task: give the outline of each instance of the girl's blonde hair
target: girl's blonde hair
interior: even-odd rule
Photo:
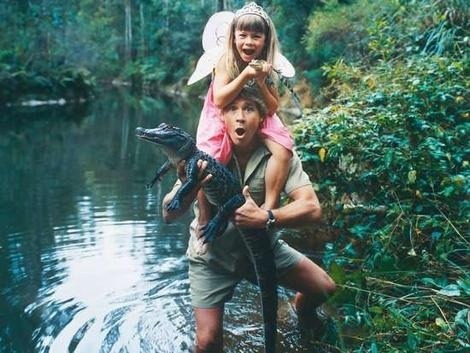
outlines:
[[[241,72],[242,61],[235,46],[235,32],[236,30],[257,32],[265,34],[265,45],[260,59],[264,60],[272,64],[276,61],[279,50],[279,43],[274,25],[270,19],[267,21],[259,15],[253,14],[245,14],[238,17],[235,17],[230,26],[225,47],[225,53],[222,58],[224,62],[225,68],[231,81],[235,79]]]

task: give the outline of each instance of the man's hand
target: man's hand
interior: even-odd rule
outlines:
[[[245,186],[242,191],[245,198],[245,204],[236,210],[235,210],[233,218],[233,222],[236,227],[243,228],[265,228],[268,216],[267,211],[260,208],[255,202],[250,195],[248,186]]]
[[[208,174],[203,178],[202,179],[204,171],[208,164],[208,162],[204,160],[204,161],[200,159],[196,162],[199,170],[198,175],[199,185],[198,183],[198,188],[206,183],[212,178],[212,174]],[[185,160],[181,160],[176,166],[177,175],[183,184],[187,179],[185,168],[186,162]]]

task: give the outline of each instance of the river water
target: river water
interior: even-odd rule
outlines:
[[[194,338],[194,320],[191,310],[185,253],[188,238],[187,229],[191,214],[172,224],[162,224],[160,206],[162,197],[175,180],[172,172],[150,191],[144,187],[164,158],[156,148],[135,138],[134,130],[136,126],[153,127],[162,122],[168,122],[182,127],[194,134],[202,101],[186,102],[166,98],[152,99],[136,98],[118,91],[112,91],[100,95],[91,103],[78,106],[55,106],[7,109],[0,114],[0,353],[149,353],[189,352]],[[256,287],[244,282],[226,309],[224,338],[227,352],[262,352],[262,337],[260,309]],[[312,346],[301,337],[291,305],[292,293],[280,289],[279,332],[279,351],[284,353],[299,352],[312,352]]]

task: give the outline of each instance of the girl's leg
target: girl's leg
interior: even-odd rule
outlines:
[[[287,179],[287,177],[289,170],[288,166],[293,153],[281,145],[269,139],[264,139],[265,145],[272,154],[267,164],[266,172],[265,176],[266,190],[265,202],[263,208],[268,210],[277,207],[279,202],[279,197]]]
[[[195,353],[223,353],[223,314],[224,308],[223,307],[211,308],[194,308],[194,311],[196,323],[196,332]]]

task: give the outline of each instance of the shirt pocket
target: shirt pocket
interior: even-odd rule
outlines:
[[[252,178],[248,183],[249,189],[250,194],[254,200],[260,206],[263,202],[264,204],[265,196],[265,179],[260,177],[256,178]]]

